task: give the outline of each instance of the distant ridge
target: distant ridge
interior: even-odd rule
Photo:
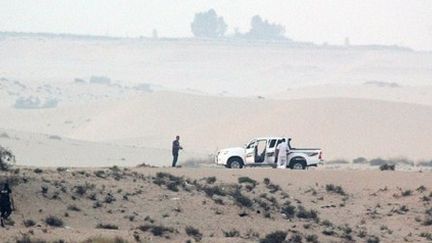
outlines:
[[[363,50],[383,50],[406,51],[415,51],[411,48],[397,45],[381,45],[377,44],[359,45],[344,45],[318,44],[310,42],[304,42],[294,41],[290,39],[272,40],[255,40],[232,37],[228,37],[217,39],[193,38],[186,37],[182,38],[175,38],[163,37],[155,39],[156,38],[142,36],[138,37],[125,37],[102,35],[89,35],[66,33],[31,32],[0,31],[0,38],[15,37],[34,37],[55,38],[64,39],[87,40],[140,40],[177,41],[182,41],[180,40],[193,41],[211,42],[220,43],[248,43],[273,44],[277,44],[299,48],[311,48],[334,49]]]

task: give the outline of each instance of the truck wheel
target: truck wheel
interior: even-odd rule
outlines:
[[[306,162],[304,160],[300,159],[295,159],[295,157],[292,161],[291,159],[290,165],[289,167],[294,170],[304,170],[306,167]]]
[[[234,169],[239,169],[243,168],[243,163],[240,159],[234,158],[232,160],[231,158],[228,164],[228,167]]]

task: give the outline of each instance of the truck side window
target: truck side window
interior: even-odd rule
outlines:
[[[272,139],[270,142],[269,148],[274,148],[276,144],[276,139]]]
[[[255,140],[253,141],[252,141],[248,144],[246,148],[248,149],[254,146],[252,145],[255,145],[256,141],[257,140]]]

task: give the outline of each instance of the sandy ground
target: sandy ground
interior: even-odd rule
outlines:
[[[209,169],[133,168],[118,168],[68,169],[60,172],[55,169],[42,168],[42,172],[35,173],[34,168],[20,168],[18,174],[8,174],[16,184],[13,188],[17,210],[12,217],[14,225],[0,230],[3,242],[12,241],[24,234],[36,239],[57,240],[62,239],[68,242],[79,242],[91,237],[103,236],[108,237],[119,236],[129,241],[156,242],[183,242],[194,238],[185,232],[185,227],[192,226],[198,230],[203,242],[254,242],[272,232],[279,230],[288,233],[287,240],[299,235],[305,242],[316,237],[319,242],[365,241],[377,237],[382,242],[428,242],[423,233],[430,232],[430,226],[423,225],[431,216],[426,211],[431,209],[432,193],[432,172],[371,171],[317,170],[298,171],[257,168],[234,170],[219,168]],[[239,178],[246,176],[256,181],[256,187],[251,183],[241,183],[239,194],[251,200],[249,205],[237,195],[228,193],[239,184]],[[156,237],[150,230],[142,231],[139,226],[165,226],[172,231]],[[58,217],[64,222],[64,226],[58,227],[49,226],[43,221],[50,215]],[[305,218],[298,214],[300,205],[308,212],[315,209],[317,218]],[[227,192],[227,196],[208,195],[205,191],[215,187]],[[119,229],[96,229],[97,224],[112,224]],[[294,209],[294,216],[289,216],[284,210],[289,203]],[[22,221],[31,219],[35,222],[34,226],[25,227]],[[342,190],[336,191],[329,189],[329,185],[340,186]],[[159,172],[175,175],[170,180]],[[215,183],[203,178],[215,176]],[[265,177],[270,179],[269,186],[264,183]],[[229,231],[234,232],[234,237],[227,236]],[[85,189],[79,193],[78,186]],[[114,200],[108,200],[110,194]]]
[[[86,105],[62,106],[50,109],[19,110],[11,108],[2,109],[0,121],[4,133],[11,133],[8,137],[14,137],[14,131],[19,131],[18,140],[0,138],[2,143],[17,151],[21,164],[34,165],[47,158],[54,163],[67,163],[67,159],[54,155],[71,151],[70,163],[81,162],[80,166],[93,166],[92,161],[98,165],[113,165],[112,160],[122,158],[133,157],[133,163],[125,163],[121,165],[135,165],[140,157],[143,162],[161,165],[169,159],[171,142],[176,134],[182,135],[181,143],[185,149],[183,159],[203,157],[216,153],[218,149],[241,146],[256,137],[275,136],[291,136],[293,147],[322,147],[325,160],[342,159],[353,159],[361,156],[370,159],[378,157],[390,158],[403,157],[413,160],[430,160],[432,156],[429,143],[432,132],[432,106],[425,105],[364,99],[340,98],[320,98],[280,100],[249,98],[233,98],[204,96],[167,92],[157,92],[138,96]],[[35,145],[34,149],[40,148],[37,153],[25,153],[26,144],[40,143],[48,144],[60,143],[57,147],[64,148],[56,152],[52,150],[55,146],[42,146]],[[100,153],[101,149],[110,145],[124,149],[113,149],[110,153],[111,161],[105,156],[97,160],[92,154]],[[64,140],[42,139],[34,139],[34,137],[48,137],[52,135],[60,136]],[[81,146],[70,146],[72,142],[66,142],[69,137]],[[78,154],[88,154],[88,159],[84,159]],[[130,156],[131,151],[136,154]]]

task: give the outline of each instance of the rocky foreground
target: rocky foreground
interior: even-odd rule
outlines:
[[[1,242],[351,242],[427,242],[432,240],[432,172],[318,170],[298,171],[255,168],[239,170],[217,169],[177,169],[142,166],[134,168],[18,168],[9,172],[0,172],[1,182],[7,178],[13,185],[13,194],[17,210],[13,214],[6,228],[0,230]]]

